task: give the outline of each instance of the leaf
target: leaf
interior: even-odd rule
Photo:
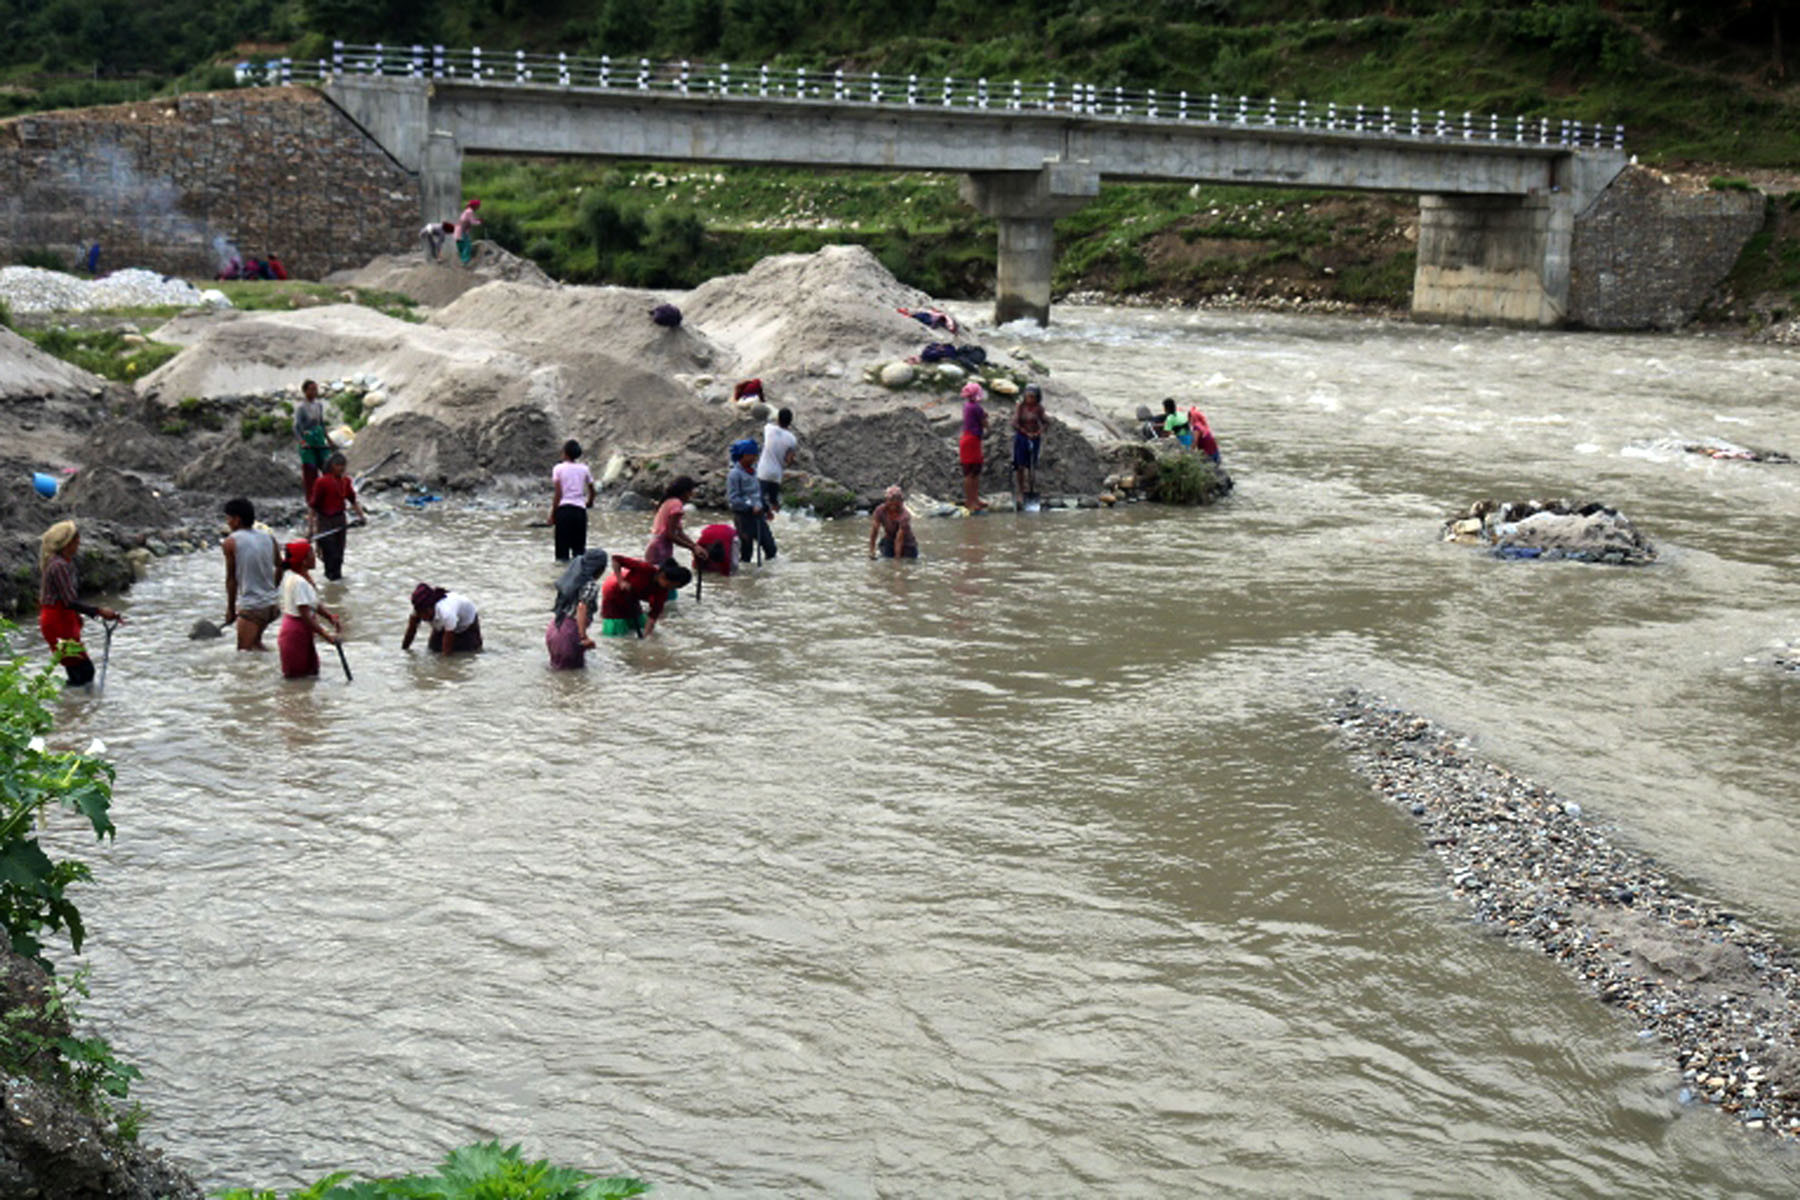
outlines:
[[[31,888],[48,879],[54,871],[54,865],[34,839],[14,841],[0,850],[0,884]]]

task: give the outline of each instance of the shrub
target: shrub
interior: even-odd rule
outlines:
[[[1179,453],[1158,459],[1155,477],[1149,481],[1148,494],[1152,500],[1168,504],[1193,505],[1204,504],[1215,498],[1220,489],[1220,482],[1214,464],[1199,454]]]
[[[1747,192],[1756,191],[1755,187],[1747,179],[1732,177],[1714,177],[1709,180],[1709,188],[1713,190]]]
[[[347,1171],[331,1175],[302,1191],[291,1193],[289,1200],[557,1200],[627,1200],[650,1190],[647,1182],[627,1176],[596,1177],[575,1169],[554,1166],[543,1160],[528,1162],[521,1157],[519,1145],[503,1148],[496,1141],[462,1147],[449,1153],[434,1176],[415,1175],[340,1186],[351,1177]],[[275,1192],[235,1188],[221,1193],[218,1200],[278,1200]]]
[[[37,247],[21,250],[17,256],[18,263],[23,266],[62,272],[68,272],[70,264],[68,258],[60,252],[44,247]]]

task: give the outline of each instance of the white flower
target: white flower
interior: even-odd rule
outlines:
[[[29,742],[27,747],[32,753],[43,754],[46,750],[46,743],[43,737],[39,736],[34,736]]]
[[[105,754],[107,749],[105,743],[97,737],[92,739],[84,751],[84,755],[91,757]]]

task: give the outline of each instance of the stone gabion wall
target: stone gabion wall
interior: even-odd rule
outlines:
[[[1761,193],[1732,191],[1684,192],[1663,181],[1654,170],[1629,166],[1575,223],[1571,261],[1570,320],[1591,329],[1672,329],[1687,324],[1733,268],[1746,242],[1764,226],[1766,204]]]
[[[100,242],[102,271],[133,265],[187,277],[210,277],[219,270],[222,248],[233,246],[248,258],[276,254],[293,275],[309,278],[364,264],[375,255],[412,247],[420,224],[419,184],[323,96],[311,89],[290,87],[189,95],[173,99],[30,115],[0,122],[0,259],[39,249],[53,250],[73,264],[79,244]]]

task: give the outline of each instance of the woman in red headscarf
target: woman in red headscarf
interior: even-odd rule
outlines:
[[[311,541],[295,540],[286,544],[284,559],[287,572],[280,586],[280,606],[282,621],[278,637],[278,647],[282,675],[288,679],[315,676],[319,673],[320,662],[314,641],[315,635],[335,644],[340,641],[341,619],[320,606],[316,589],[309,573],[316,561]],[[320,618],[331,621],[332,628],[327,627]]]

